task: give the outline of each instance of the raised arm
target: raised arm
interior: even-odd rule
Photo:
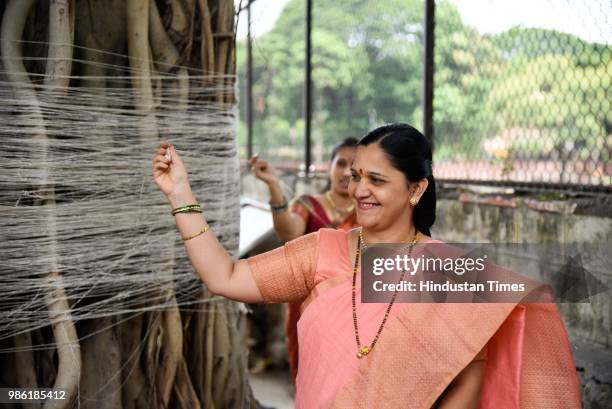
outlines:
[[[219,242],[212,231],[207,229],[207,221],[201,213],[179,213],[174,216],[179,232],[183,238],[187,254],[192,265],[211,292],[239,301],[252,303],[263,301],[262,296],[257,286],[247,261],[234,261],[230,255]],[[165,194],[173,209],[183,206],[197,203],[190,186],[185,165],[172,145],[166,143],[162,143],[153,160],[153,177],[160,190]],[[165,153],[169,150],[170,158]]]
[[[254,171],[255,176],[264,182],[268,187],[270,195],[270,202],[271,206],[282,206],[283,208],[278,211],[272,211],[274,229],[282,242],[287,242],[303,235],[306,230],[306,221],[298,215],[288,211],[287,202],[283,194],[280,183],[273,167],[267,162],[260,159],[255,155],[248,161]]]

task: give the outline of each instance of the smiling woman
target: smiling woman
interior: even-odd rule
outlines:
[[[298,328],[300,364],[296,382],[295,408],[501,408],[580,408],[577,376],[563,324],[553,304],[397,304],[361,303],[360,251],[367,242],[409,242],[411,251],[414,244],[437,242],[429,237],[435,217],[435,185],[431,169],[431,148],[424,135],[408,125],[394,124],[375,129],[359,141],[350,173],[349,193],[357,204],[357,220],[363,227],[349,232],[324,228],[286,243],[282,248],[235,262],[219,244],[200,213],[176,212],[177,226],[184,237],[187,252],[194,267],[211,291],[235,300],[273,303],[303,300]],[[154,160],[154,179],[174,208],[195,204],[182,160],[171,146],[163,144]],[[172,158],[169,162],[164,156],[166,148],[171,148]]]
[[[357,202],[357,220],[367,233],[370,242],[403,242],[419,233],[427,237],[434,222],[436,205],[435,186],[431,167],[432,153],[428,141],[415,129],[407,125],[388,125],[376,129],[360,140],[357,148],[354,162],[350,169],[352,181],[349,185],[349,193]]]

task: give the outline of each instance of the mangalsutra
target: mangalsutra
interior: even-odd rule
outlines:
[[[357,270],[361,252],[362,244],[366,245],[362,234],[362,230],[360,229],[359,233],[355,260],[353,269],[352,292],[352,302],[353,320],[355,336],[357,347],[357,358],[360,359],[370,353],[374,347],[383,329],[387,319],[398,293],[399,286],[396,286],[396,289],[387,307],[382,321],[372,342],[369,346],[362,346],[359,335],[357,315],[356,304],[356,284]],[[413,239],[409,244],[409,248],[408,257],[410,257],[412,252],[413,246],[417,243],[419,233],[417,229]],[[399,281],[400,284],[404,277],[406,270],[404,269],[401,274]]]

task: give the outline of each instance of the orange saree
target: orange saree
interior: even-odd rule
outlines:
[[[283,302],[306,298],[298,327],[300,365],[296,382],[295,408],[430,408],[462,369],[475,359],[482,359],[481,351],[486,350],[486,367],[480,402],[480,408],[580,408],[579,385],[565,329],[554,304],[395,304],[375,349],[362,359],[357,359],[351,310],[351,267],[345,231],[322,229],[317,232],[299,238],[278,249],[248,259],[253,276],[266,303]],[[387,305],[361,303],[359,284],[356,294],[360,320],[360,333],[365,340],[372,340]]]

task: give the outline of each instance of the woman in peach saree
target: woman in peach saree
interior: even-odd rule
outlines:
[[[163,143],[154,160],[154,179],[177,212],[176,221],[192,264],[212,292],[243,302],[284,302],[306,298],[298,325],[300,364],[297,377],[295,406],[302,408],[580,408],[579,387],[566,333],[554,304],[377,304],[361,303],[359,254],[363,244],[374,243],[434,243],[428,233],[435,219],[435,185],[431,170],[431,148],[423,135],[408,125],[397,124],[378,128],[360,140],[351,169],[350,193],[357,205],[357,219],[362,228],[346,231],[324,229],[289,242],[279,249],[241,261],[232,260],[208,229],[202,215],[181,210],[186,205],[195,204],[183,163],[173,147]],[[168,148],[172,159],[163,157]]]

